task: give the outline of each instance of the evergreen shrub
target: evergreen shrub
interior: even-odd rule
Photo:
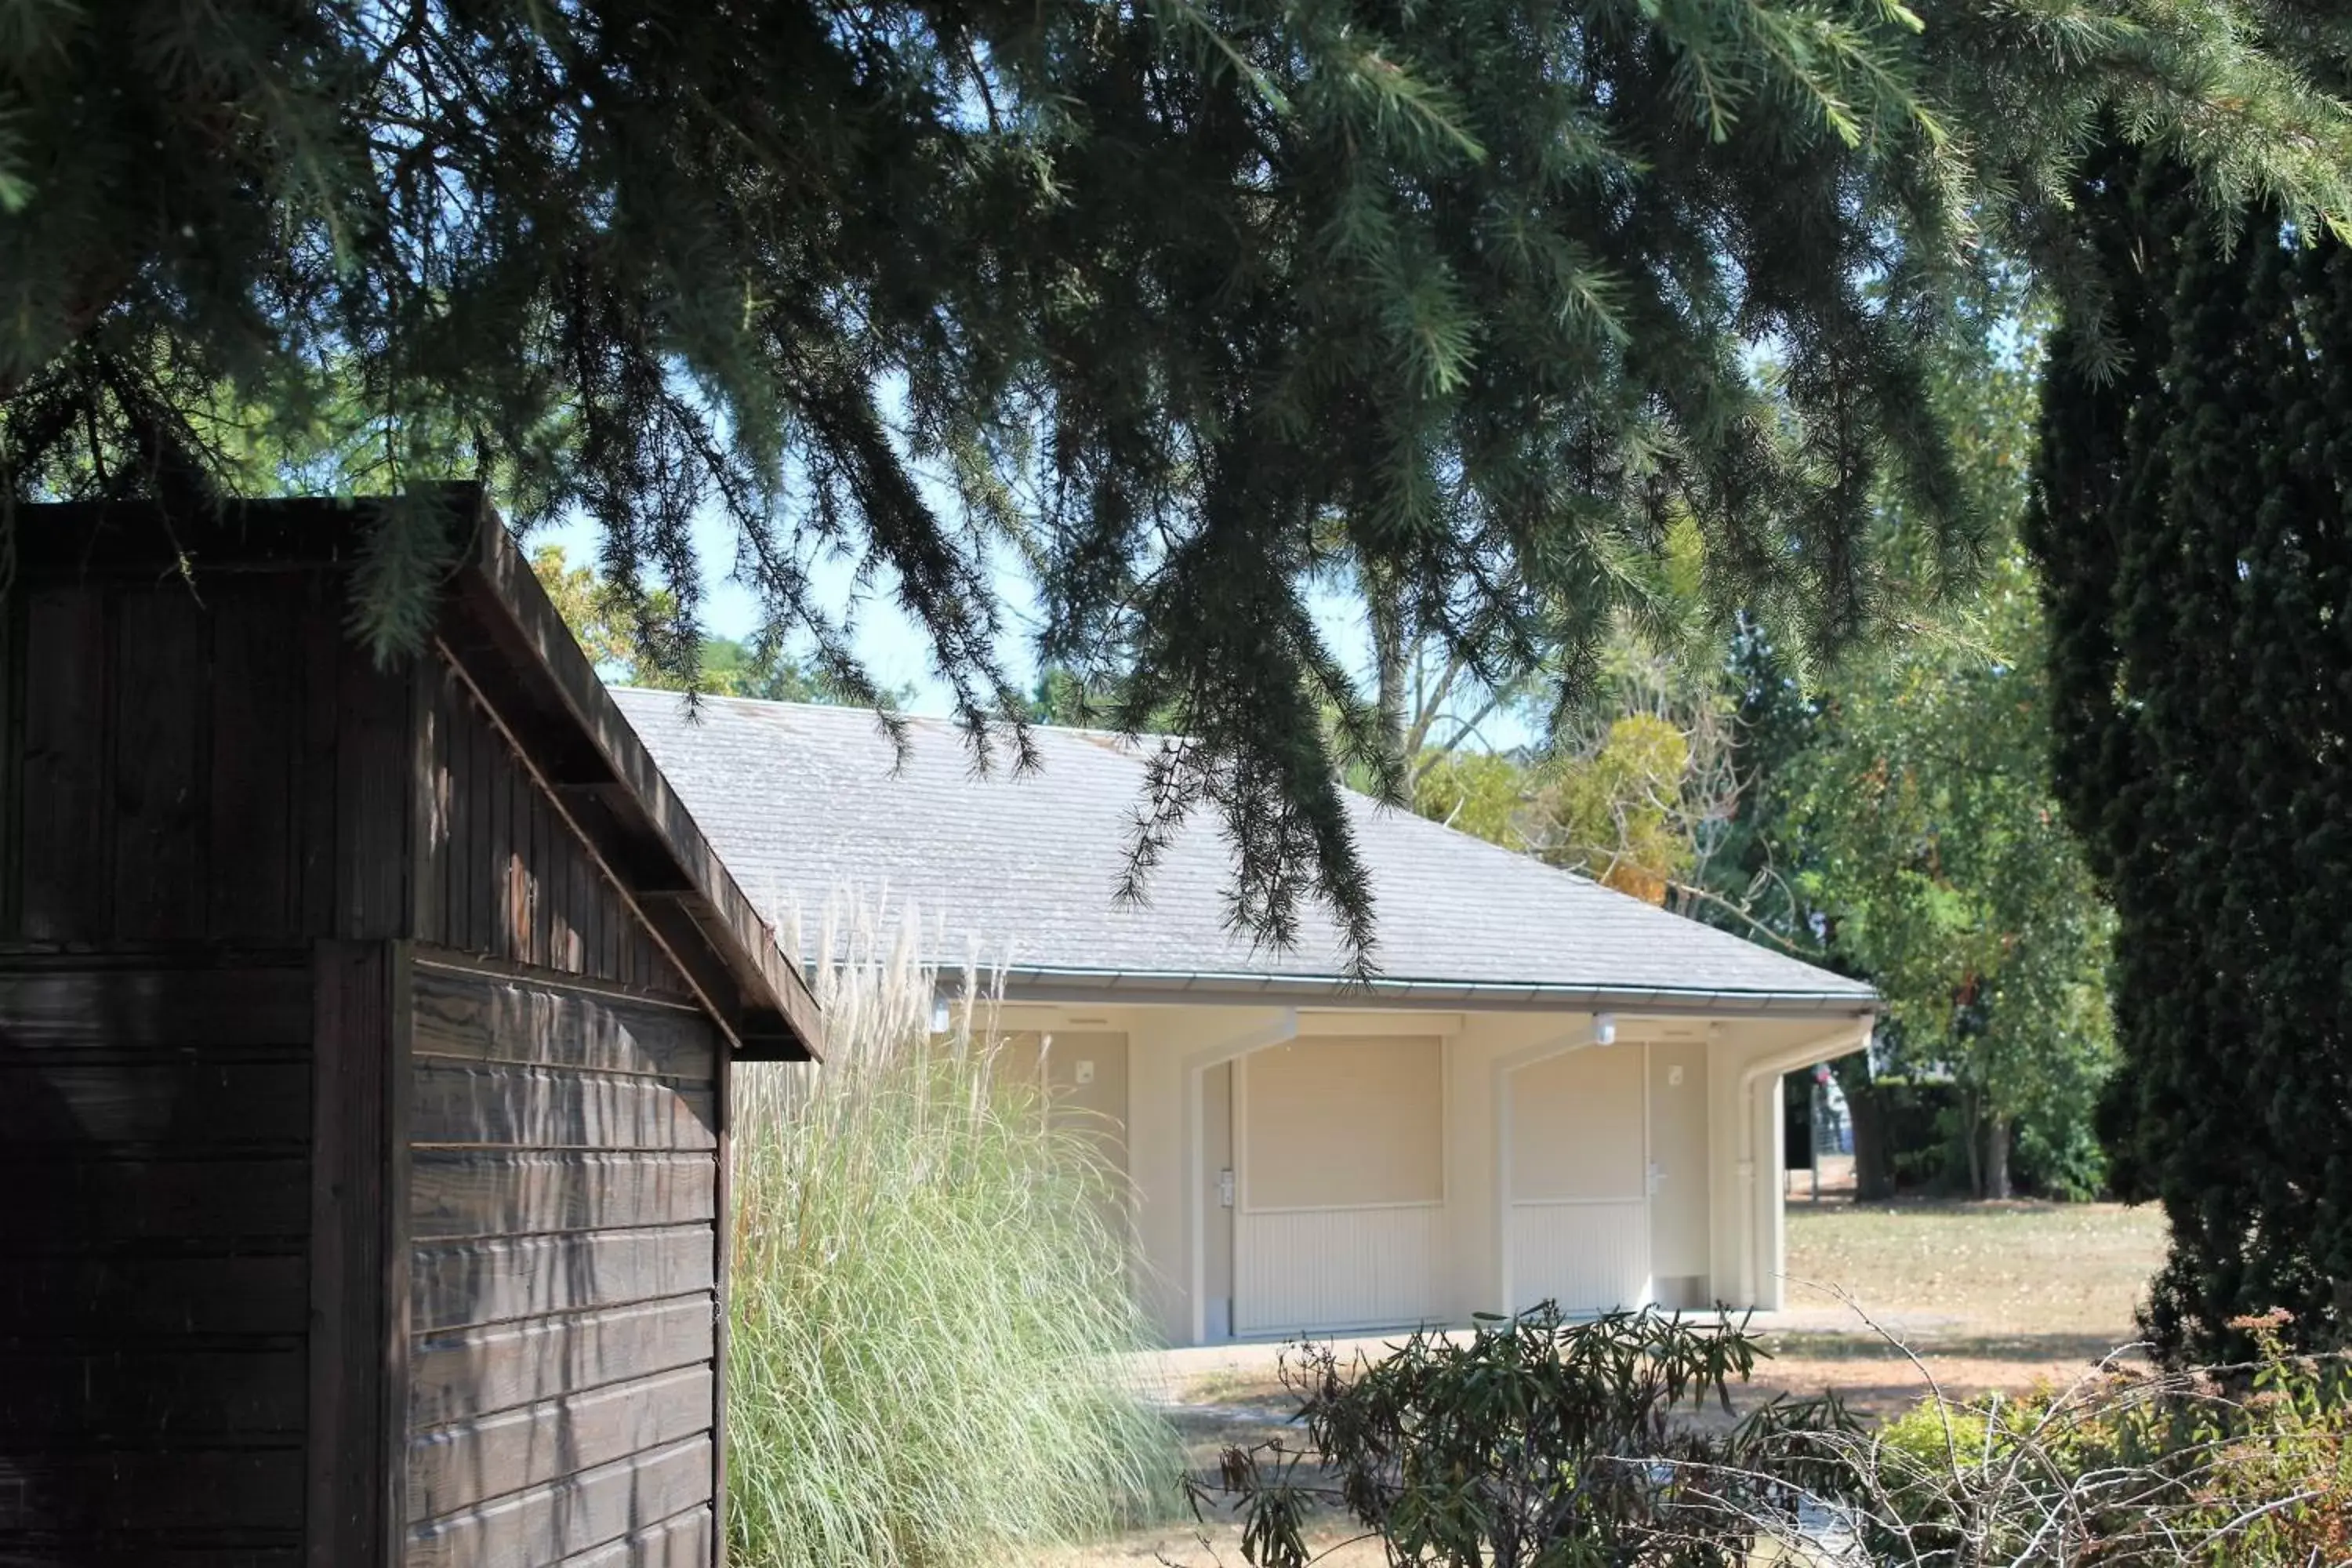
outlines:
[[[2306,1349],[2352,1343],[2352,1040],[2345,991],[2352,965],[2352,247],[2261,205],[2216,218],[2186,173],[2162,159],[2112,153],[2083,170],[2079,223],[2105,307],[2070,318],[2050,351],[2031,535],[2048,591],[2056,789],[2118,916],[2113,994],[2121,1058],[2100,1117],[2120,1195],[2164,1205],[2171,1252],[2152,1290],[2147,1331],[2175,1361],[2231,1361],[2252,1352],[2242,1321],[2276,1305],[2293,1312],[2286,1332]]]

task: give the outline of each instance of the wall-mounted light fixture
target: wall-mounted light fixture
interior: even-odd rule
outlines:
[[[1593,1016],[1593,1037],[1595,1044],[1605,1047],[1614,1044],[1616,1037],[1616,1019],[1614,1014],[1603,1012]]]

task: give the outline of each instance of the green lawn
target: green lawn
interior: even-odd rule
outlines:
[[[2115,1205],[1983,1204],[1911,1202],[1890,1205],[1790,1203],[1786,1258],[1791,1308],[1824,1299],[1803,1285],[1842,1287],[1872,1310],[1953,1317],[1981,1331],[2069,1333],[2119,1341],[2131,1335],[2133,1311],[2163,1253],[2163,1226],[2158,1211]]]
[[[2016,1391],[2072,1379],[2136,1336],[2132,1315],[2163,1255],[2161,1215],[2116,1205],[1916,1203],[1867,1205],[1790,1202],[1787,1259],[1790,1326],[1765,1335],[1775,1359],[1759,1371],[1759,1392],[1837,1392],[1868,1412],[1885,1414],[1923,1393],[1926,1378],[1905,1352],[1906,1347],[1948,1392]],[[1900,1349],[1862,1320],[1865,1312],[1902,1342]]]

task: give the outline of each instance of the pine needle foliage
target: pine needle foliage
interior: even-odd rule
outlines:
[[[690,628],[701,590],[689,521],[714,508],[735,525],[737,573],[842,689],[871,692],[808,567],[837,551],[914,618],[976,744],[1030,762],[991,563],[1012,552],[1040,577],[1040,665],[1127,674],[1114,722],[1181,730],[1137,816],[1138,874],[1185,813],[1213,809],[1238,851],[1233,922],[1280,942],[1318,894],[1370,968],[1373,916],[1335,781],[1349,763],[1397,795],[1400,765],[1306,605],[1306,584],[1335,566],[1393,585],[1411,618],[1491,687],[1594,641],[1680,522],[1702,532],[1710,601],[1773,616],[1822,647],[1867,631],[1905,587],[1869,546],[1872,498],[1892,486],[1965,571],[1975,535],[1925,372],[1993,254],[2023,258],[2066,292],[2092,285],[2062,223],[2079,162],[2107,127],[2187,166],[2220,205],[2261,197],[2318,225],[2347,216],[2347,111],[2304,74],[2331,46],[2332,7],[2275,0],[993,0],[844,5],[818,0],[88,0],[0,5],[0,462],[10,495],[249,483],[247,409],[323,447],[378,491],[447,476],[489,479],[525,518],[582,509],[603,524],[603,572],[630,593],[660,586]],[[398,540],[379,552],[361,629],[378,642],[413,635],[430,565]]]
[[[2119,914],[2114,993],[2123,1059],[2102,1118],[2116,1184],[2127,1196],[2163,1203],[2172,1249],[2153,1290],[2147,1329],[2173,1353],[2201,1358],[2244,1352],[2247,1317],[2284,1308],[2294,1342],[2339,1346],[2352,1340],[2352,1045],[2347,1032],[2346,984],[2352,972],[2352,251],[2261,205],[2221,217],[2200,206],[2171,163],[2120,153],[2086,170],[2083,220],[2099,247],[2119,369],[2102,379],[2080,324],[2070,323],[2051,361],[2032,534],[2050,598],[2057,785]]]

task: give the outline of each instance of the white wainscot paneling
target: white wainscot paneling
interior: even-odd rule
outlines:
[[[1583,1313],[1639,1307],[1652,1299],[1647,1205],[1640,1200],[1524,1200],[1512,1203],[1507,1222],[1511,1308],[1522,1311],[1547,1299],[1556,1300],[1563,1311]]]
[[[1237,1215],[1234,1328],[1244,1334],[1416,1325],[1439,1316],[1444,1250],[1444,1207],[1435,1205],[1247,1212]]]

